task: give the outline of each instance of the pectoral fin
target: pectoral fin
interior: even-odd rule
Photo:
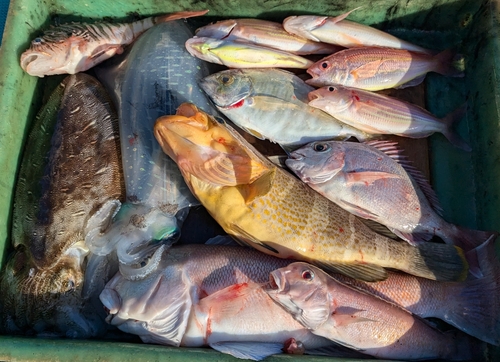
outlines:
[[[238,239],[239,242],[247,246],[254,247],[253,243],[270,251],[271,251],[276,254],[279,254],[279,251],[264,242],[257,239],[252,235],[247,232],[237,225],[235,224],[230,224],[230,226],[229,226],[231,230]]]
[[[251,183],[238,186],[241,193],[244,199],[247,206],[257,198],[268,194],[271,190],[275,173],[274,169],[266,173],[268,174],[262,173],[258,179]]]
[[[350,14],[351,13],[361,8],[361,6],[342,14],[337,16],[331,19],[332,22],[336,23],[343,20],[349,16]]]
[[[332,263],[320,261],[312,261],[310,262],[324,269],[328,273],[340,273],[353,278],[364,281],[368,282],[372,282],[381,281],[387,279],[388,275],[386,271],[383,267],[374,264],[364,263]]]
[[[379,71],[380,68],[384,61],[384,60],[381,59],[370,62],[368,62],[351,71],[350,72],[350,73],[356,80],[370,78],[376,76]]]
[[[256,361],[260,361],[269,356],[283,353],[283,343],[250,342],[229,342],[210,343],[210,347],[222,353],[228,354],[241,359],[248,359]]]
[[[362,183],[368,186],[372,185],[375,181],[387,179],[401,178],[401,176],[394,174],[384,172],[374,171],[366,171],[362,172],[352,172],[346,173],[347,186],[353,186],[351,184]]]
[[[340,307],[333,312],[331,316],[335,323],[335,327],[345,326],[353,323],[368,322],[374,322],[374,320],[356,315],[359,313],[364,311],[355,308],[345,307]]]

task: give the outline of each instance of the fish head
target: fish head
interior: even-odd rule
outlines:
[[[323,183],[328,181],[340,172],[344,166],[345,160],[345,152],[341,141],[317,141],[308,144],[290,153],[288,158],[285,162],[288,167],[304,182],[314,184]]]
[[[332,113],[342,112],[349,108],[349,107],[353,102],[353,98],[351,92],[344,87],[339,85],[330,85],[311,91],[308,95],[309,105],[316,108],[324,110],[331,114]]]
[[[63,257],[55,265],[48,269],[38,269],[32,261],[28,253],[23,250],[18,250],[6,265],[0,283],[0,287],[2,291],[3,307],[0,312],[0,320],[3,326],[9,331],[23,331],[32,330],[36,333],[53,334],[60,336],[74,338],[84,338],[96,336],[104,321],[100,324],[93,318],[87,318],[84,313],[84,299],[82,295],[84,276],[78,260],[71,257]]]
[[[184,103],[179,106],[176,115],[160,117],[156,122],[154,128],[155,136],[164,152],[176,162],[189,186],[189,175],[193,175],[200,179],[216,185],[231,186],[250,183],[262,175],[262,173],[268,170],[267,166],[251,157],[245,145],[237,138],[236,133],[217,121],[212,117],[198,109],[194,104]]]
[[[78,37],[63,31],[57,31],[53,30],[47,35],[35,38],[31,43],[30,48],[21,54],[20,63],[22,69],[32,76],[37,76],[42,77],[46,75],[64,74],[66,73],[73,74],[77,71],[73,69],[78,65],[73,62],[80,59],[78,56],[86,46],[86,42],[82,37]]]
[[[307,69],[307,73],[313,78],[306,80],[307,84],[317,87],[321,87],[333,84],[343,84],[341,79],[337,79],[343,74],[348,74],[344,70],[345,66],[336,58],[338,57],[333,58],[336,54],[332,55],[324,58],[315,63]]]
[[[218,57],[216,53],[212,51],[220,46],[224,45],[224,41],[207,37],[195,37],[188,39],[185,43],[186,50],[193,56],[199,59],[207,61],[212,63],[224,65],[223,61]]]
[[[307,328],[316,329],[327,320],[330,314],[331,299],[328,290],[326,275],[319,269],[307,263],[301,262],[296,262],[290,264],[286,267],[275,270],[270,273],[269,285],[266,291],[270,297],[284,308],[290,313]]]
[[[321,40],[316,37],[313,33],[315,29],[322,26],[326,22],[327,18],[326,16],[291,16],[286,18],[283,22],[283,28],[289,33],[294,34],[313,41],[320,42]]]
[[[246,98],[252,95],[253,91],[253,87],[251,79],[240,69],[233,69],[231,70],[222,71],[204,78],[200,83],[200,86],[216,105],[220,109],[232,108],[240,106]]]
[[[225,20],[216,22],[199,28],[195,32],[196,37],[207,37],[217,39],[223,39],[229,36],[233,29],[237,24],[236,20],[229,19],[231,20]]]

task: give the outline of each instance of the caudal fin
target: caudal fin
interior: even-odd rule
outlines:
[[[445,231],[450,231],[444,235],[439,235],[446,242],[457,246],[461,248],[466,252],[471,250],[481,245],[492,236],[497,236],[499,233],[492,231],[484,231],[469,229],[459,226],[453,225]]]
[[[435,68],[433,70],[438,73],[446,76],[455,77],[464,77],[464,59],[462,55],[458,54],[452,49],[447,49],[440,53],[435,56],[436,64]]]
[[[457,283],[453,292],[450,293],[449,302],[443,312],[444,316],[441,318],[464,332],[484,341],[494,345],[500,345],[500,262],[495,252],[495,241],[496,237],[493,236],[480,246],[475,249],[480,267],[483,277],[478,279],[469,279],[463,283]]]
[[[455,130],[455,125],[465,116],[467,108],[467,104],[465,102],[464,104],[443,118],[442,121],[446,126],[445,130],[442,133],[451,143],[457,147],[469,152],[471,151],[471,148],[467,142],[461,138]]]

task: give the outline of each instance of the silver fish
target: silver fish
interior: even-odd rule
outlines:
[[[441,211],[437,197],[421,173],[411,166],[394,143],[383,141],[372,141],[365,144],[350,142],[327,141],[311,143],[291,153],[286,165],[310,187],[348,211],[360,217],[373,220],[386,226],[395,234],[412,244],[428,240],[437,235],[447,243],[459,246],[465,250],[470,250],[485,242],[493,233],[466,229],[447,222],[440,216]]]
[[[234,69],[220,72],[206,77],[200,84],[202,88],[210,97],[220,111],[239,127],[260,139],[267,139],[280,145],[285,148],[296,148],[315,140],[323,140],[335,138],[345,139],[351,136],[355,137],[359,140],[364,140],[371,137],[365,133],[341,122],[325,113],[307,105],[307,96],[313,89],[292,73],[277,69]]]
[[[104,22],[91,24],[83,23],[73,23],[63,24],[45,31],[43,35],[35,38],[31,43],[30,48],[23,52],[20,59],[20,65],[28,74],[40,77],[57,74],[73,74],[84,71],[115,55],[123,52],[123,46],[130,44],[142,33],[157,23],[203,15],[209,10],[202,11],[189,11],[148,18],[130,23],[113,24]]]
[[[101,294],[101,300],[109,312],[108,322],[124,331],[139,335],[144,342],[178,346],[197,347],[209,345],[220,351],[236,355],[251,350],[253,358],[260,359],[270,354],[280,353],[285,341],[292,337],[302,342],[307,350],[332,345],[324,338],[317,338],[302,327],[268,297],[262,288],[272,270],[291,262],[266,255],[254,250],[237,246],[213,245],[182,245],[166,249],[162,245],[153,255],[150,264],[157,265],[152,273],[144,273],[140,270],[127,269],[125,275],[118,273],[108,284]],[[264,342],[271,343],[272,349],[264,348]]]
[[[197,81],[210,73],[206,63],[193,57],[186,51],[184,44],[193,34],[184,21],[172,21],[156,25],[137,40],[126,58],[97,68],[97,73],[114,95],[118,105],[122,156],[127,198],[127,202],[123,206],[116,202],[109,202],[89,223],[86,241],[92,251],[99,255],[105,255],[116,247],[120,263],[125,264],[141,263],[141,258],[154,250],[160,242],[172,243],[178,239],[182,222],[186,217],[190,207],[199,204],[189,190],[175,162],[164,154],[153,135],[153,126],[156,118],[166,114],[173,114],[182,102],[191,101],[210,112],[215,112],[204,92],[197,85]],[[114,221],[107,227],[101,227],[108,223],[111,217]]]
[[[461,332],[452,331],[444,333],[434,328],[427,323],[403,309],[378,297],[342,284],[318,268],[303,262],[297,262],[271,272],[268,295],[314,333],[378,358],[413,360],[434,359],[469,360],[483,360],[486,356],[486,345]]]

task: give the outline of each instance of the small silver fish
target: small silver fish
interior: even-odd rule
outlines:
[[[345,285],[328,275],[319,268],[303,262],[296,262],[272,272],[270,278],[269,296],[294,316],[303,325],[311,330],[314,334],[319,335],[378,358],[413,360],[434,359],[469,360],[484,360],[486,356],[486,345],[461,332],[455,331],[444,333],[434,328],[424,321],[405,310],[376,296]]]
[[[300,178],[312,188],[341,207],[359,217],[376,221],[386,226],[395,234],[412,244],[428,240],[437,235],[447,243],[459,246],[465,250],[470,250],[480,245],[494,233],[466,229],[447,222],[440,216],[441,211],[437,197],[421,173],[411,166],[394,143],[383,141],[373,141],[365,143],[327,141],[311,143],[291,153],[286,165]]]
[[[343,122],[371,134],[394,134],[400,136],[414,138],[421,138],[429,136],[435,132],[440,132],[454,145],[467,151],[471,150],[469,145],[453,130],[453,125],[465,115],[466,106],[462,106],[441,120],[423,108],[395,98],[355,88],[346,87],[339,85],[323,87],[309,93],[309,105],[324,111]]]
[[[202,11],[188,11],[155,17],[151,17],[131,23],[114,24],[105,22],[92,24],[82,23],[73,23],[63,24],[45,31],[43,35],[34,39],[31,43],[30,48],[21,54],[20,65],[28,74],[40,77],[57,74],[73,74],[87,70],[99,63],[115,55],[123,52],[123,46],[131,43],[142,33],[157,23],[203,15],[209,10]]]
[[[358,9],[358,8],[335,17],[307,15],[299,16],[293,16],[286,18],[283,22],[284,29],[288,32],[314,41],[335,44],[348,48],[368,46],[375,46],[407,50],[432,54],[431,51],[398,38],[378,29],[362,24],[353,21],[345,20],[349,14]]]
[[[317,62],[306,71],[313,77],[305,82],[318,87],[336,84],[373,91],[397,87],[413,86],[422,82],[428,72],[436,72],[443,75],[459,77],[463,76],[463,72],[457,68],[459,64],[455,62],[456,54],[450,50],[446,50],[434,56],[428,54],[399,49],[394,49],[378,47],[362,47],[342,50]]]

